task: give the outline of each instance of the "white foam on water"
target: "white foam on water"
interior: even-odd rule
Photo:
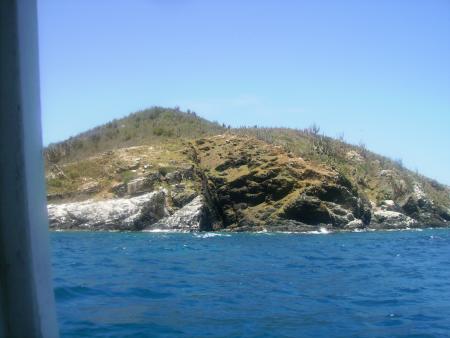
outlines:
[[[204,238],[221,237],[231,237],[231,234],[224,234],[218,233],[209,232],[205,233],[194,233],[194,237],[199,238]]]
[[[261,234],[268,233],[268,230],[267,229],[263,229],[263,230],[255,232],[256,233]]]
[[[353,229],[355,230],[350,230],[350,232],[359,233],[373,231],[375,231],[375,229]]]
[[[424,230],[425,229],[419,228],[412,228],[407,227],[407,228],[389,229],[377,229],[374,231],[378,231],[395,232],[411,231],[420,232]],[[425,228],[428,229],[434,229],[432,228]]]
[[[322,228],[318,228],[320,229],[315,231],[309,231],[303,233],[310,234],[329,234],[333,232],[323,227],[320,227]]]
[[[155,228],[157,229],[146,229],[142,230],[142,232],[157,233],[188,233],[189,231],[182,230],[170,229],[161,229]]]

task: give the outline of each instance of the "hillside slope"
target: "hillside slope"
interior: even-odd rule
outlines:
[[[45,150],[45,154],[47,163],[62,163],[82,159],[105,151],[139,145],[156,145],[170,143],[176,143],[182,139],[193,139],[224,132],[225,128],[217,123],[211,122],[197,116],[195,112],[182,112],[177,109],[156,107],[130,114],[126,117],[109,122],[61,142],[49,145]]]
[[[95,227],[87,220],[72,217],[77,211],[80,215],[80,203],[90,203],[101,209],[109,206],[101,201],[118,200],[128,203],[137,196],[160,191],[163,197],[159,199],[152,198],[153,206],[134,210],[140,222],[131,222],[127,229],[136,230],[148,228],[174,226],[178,221],[189,225],[185,230],[213,230],[246,231],[276,230],[281,231],[306,231],[321,228],[342,229],[446,226],[450,218],[450,191],[447,187],[403,168],[400,164],[356,146],[320,135],[317,128],[302,130],[267,128],[250,128],[232,129],[200,118],[193,113],[183,113],[176,109],[152,108],[99,127],[58,144],[51,145],[45,150],[49,209],[52,226],[69,228],[103,228],[101,218]],[[125,216],[107,211],[109,227],[120,228]],[[154,203],[163,203],[156,208]]]

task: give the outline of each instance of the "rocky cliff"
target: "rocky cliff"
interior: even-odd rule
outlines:
[[[314,231],[318,229],[349,230],[372,228],[407,228],[433,226],[446,226],[450,220],[449,189],[439,184],[435,190],[430,190],[430,183],[411,174],[402,174],[400,170],[380,168],[363,182],[355,174],[347,173],[336,165],[310,156],[302,156],[294,150],[251,134],[228,130],[219,134],[193,138],[169,138],[148,144],[112,149],[87,156],[66,156],[65,160],[47,161],[48,209],[51,229],[126,230],[148,230],[165,229],[185,231]],[[348,164],[358,168],[354,161],[363,161],[364,153],[357,149],[346,150]],[[402,193],[398,193],[398,184],[405,184]]]

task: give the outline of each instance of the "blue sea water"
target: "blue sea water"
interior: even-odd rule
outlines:
[[[54,281],[59,323],[62,337],[340,337],[450,337],[450,229],[436,230],[323,234],[259,234],[241,233],[231,234],[54,232],[52,238]]]

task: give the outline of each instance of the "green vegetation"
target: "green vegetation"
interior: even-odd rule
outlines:
[[[126,184],[130,182],[130,181],[136,177],[136,174],[129,170],[128,170],[121,173],[121,181]]]
[[[85,158],[96,154],[100,152],[126,147],[152,144],[150,145],[164,144],[171,140],[191,139],[222,133],[225,129],[217,123],[210,122],[197,116],[195,112],[182,113],[178,108],[173,109],[157,107],[148,109],[131,114],[124,118],[112,121],[59,143],[49,145],[45,150],[47,163],[65,163]]]
[[[268,151],[262,157],[259,149],[252,149],[252,142],[245,142],[246,151],[238,141],[234,142],[230,136],[237,135],[259,140],[275,149],[282,149],[292,158],[302,157],[314,171],[321,167],[337,173],[346,179],[371,201],[377,204],[384,200],[392,200],[401,203],[418,187],[437,204],[450,209],[450,193],[448,187],[403,167],[401,160],[392,160],[369,151],[364,144],[354,145],[345,142],[343,136],[335,139],[320,134],[320,126],[314,125],[302,130],[279,128],[244,127],[236,129],[205,120],[192,112],[182,112],[177,108],[172,109],[156,107],[134,113],[124,118],[112,121],[59,143],[49,145],[45,150],[48,189],[50,194],[57,194],[76,190],[85,185],[93,191],[89,184],[89,180],[95,180],[106,198],[111,182],[127,182],[144,174],[133,172],[133,159],[142,158],[141,164],[149,167],[145,172],[154,171],[164,176],[168,173],[190,164],[189,149],[193,143],[205,169],[215,177],[223,177],[227,182],[246,175],[256,175],[252,170],[264,170],[264,162],[268,165],[274,161],[279,161],[279,154]],[[217,171],[217,164],[240,153],[258,157],[258,167],[236,166],[227,170]],[[225,134],[232,147],[220,139],[211,136]],[[247,158],[245,163],[252,163]]]
[[[425,193],[441,204],[450,205],[450,199],[448,187],[403,167],[401,160],[394,160],[376,154],[368,150],[364,144],[354,145],[344,142],[343,137],[335,139],[319,134],[320,128],[314,125],[309,128],[302,130],[283,128],[241,128],[232,130],[237,134],[251,136],[268,143],[278,145],[295,155],[310,161],[327,165],[336,170],[342,175],[346,177],[372,200],[377,203],[387,199],[398,201],[414,191],[415,184],[419,182]]]

